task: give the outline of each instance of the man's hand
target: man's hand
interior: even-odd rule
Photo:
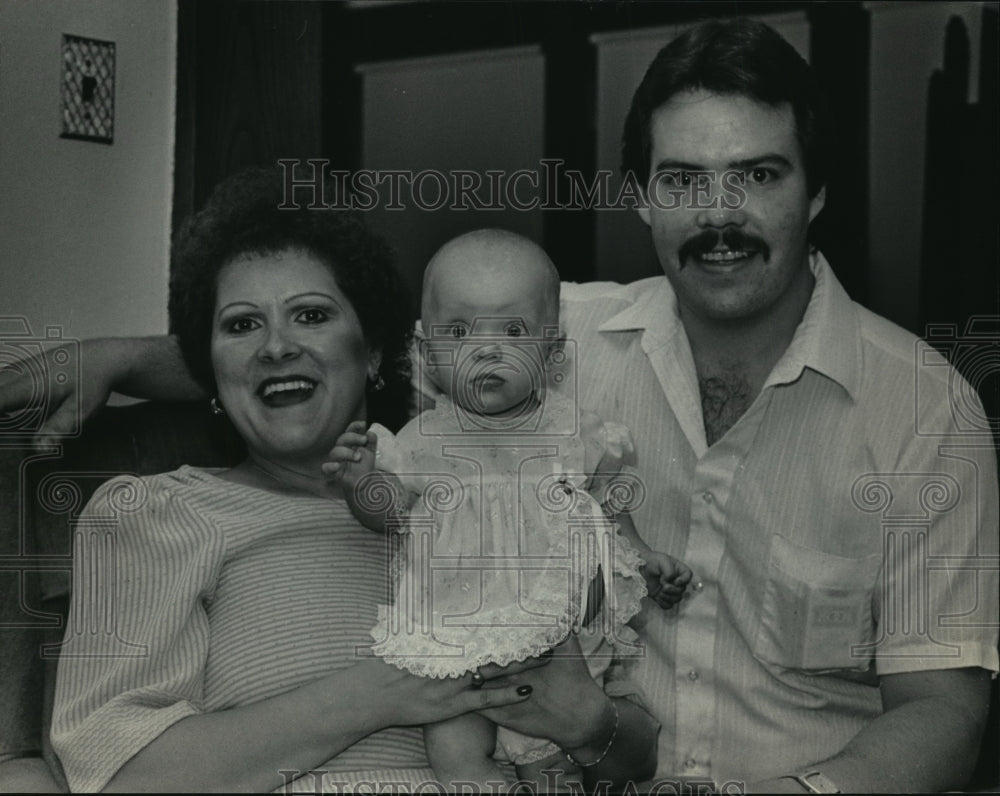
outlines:
[[[58,346],[8,364],[0,372],[0,416],[7,431],[14,433],[23,428],[26,433],[34,432],[36,445],[56,444],[67,437],[78,433],[83,421],[105,405],[118,374],[118,363],[105,341],[91,340],[79,344]]]
[[[655,601],[661,608],[668,609],[680,602],[688,585],[692,578],[692,571],[686,564],[666,554],[651,550],[642,552],[642,557],[645,563],[641,570],[646,581],[649,597]]]
[[[884,712],[861,730],[840,753],[813,766],[846,793],[917,792],[955,792],[966,785],[974,768],[989,710],[990,672],[978,667],[905,672],[881,675],[880,683]],[[764,793],[804,791],[793,779],[776,778],[746,785],[746,793]]]

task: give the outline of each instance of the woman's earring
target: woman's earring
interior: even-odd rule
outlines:
[[[385,386],[385,382],[381,374],[377,374],[377,378],[369,381],[369,383],[373,391],[378,391],[382,390]]]
[[[210,407],[213,414],[217,416],[221,416],[225,414],[224,410],[216,397],[213,397],[210,402]]]

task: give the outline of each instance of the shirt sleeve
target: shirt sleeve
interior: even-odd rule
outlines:
[[[377,442],[375,465],[376,469],[393,474],[398,479],[400,484],[407,492],[417,495],[421,494],[429,477],[420,463],[422,439],[419,432],[419,419],[415,418],[408,423],[395,435],[385,427],[377,423],[372,425],[371,430],[376,434]]]
[[[211,598],[225,543],[209,521],[169,488],[161,475],[150,479],[118,478],[101,487],[82,513],[75,529],[73,591],[66,635],[61,647],[52,726],[52,741],[73,791],[100,791],[126,762],[178,720],[202,712],[202,685],[210,635],[204,601]]]
[[[377,440],[375,462],[376,469],[395,474],[404,469],[403,459],[404,453],[395,436],[389,429],[378,423],[373,423],[370,428],[371,432],[375,434]]]
[[[956,422],[956,408],[941,384],[921,385],[918,400],[926,409],[915,431],[911,430],[890,478],[883,485],[886,503],[881,512],[884,563],[875,596],[876,638],[873,646],[877,673],[884,674],[963,667],[978,667],[998,672],[998,537],[998,487],[995,449],[990,433],[972,434]],[[984,418],[985,413],[969,387],[970,400]]]
[[[629,474],[635,463],[635,448],[632,436],[627,426],[617,422],[605,422],[592,413],[582,412],[580,421],[581,435],[585,450],[585,468],[589,476],[587,491],[602,505],[610,502],[613,510],[627,510],[629,505],[617,505],[634,477]]]

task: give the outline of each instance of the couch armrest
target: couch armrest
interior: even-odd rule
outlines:
[[[61,641],[70,584],[73,522],[101,482],[123,473],[145,475],[172,470],[182,465],[230,467],[245,455],[243,443],[225,420],[212,416],[206,404],[147,402],[106,408],[85,425],[80,436],[47,450],[37,451],[12,439],[9,443],[0,436],[0,760],[10,756],[39,761],[6,768],[9,775],[26,776],[40,765],[40,753],[58,768],[48,743],[48,728],[56,662],[44,660],[41,647]]]

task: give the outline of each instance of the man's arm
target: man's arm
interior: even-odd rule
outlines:
[[[67,346],[52,348],[21,363],[14,363],[0,370],[0,413],[14,413],[27,406],[39,406],[39,388],[44,391],[46,399],[41,405],[47,416],[37,434],[51,443],[78,428],[81,422],[103,407],[112,391],[140,398],[181,401],[206,399],[204,391],[188,373],[175,338],[168,336],[138,338],[102,338],[83,341],[78,348]],[[61,361],[67,356],[71,358],[68,365]],[[72,361],[78,351],[79,359]]]
[[[974,769],[989,708],[989,672],[980,668],[961,668],[885,675],[880,679],[884,713],[854,737],[841,753],[810,768],[820,771],[844,792],[938,792],[960,788],[967,782]],[[793,779],[779,778],[749,785],[748,792],[801,793],[806,790]]]

